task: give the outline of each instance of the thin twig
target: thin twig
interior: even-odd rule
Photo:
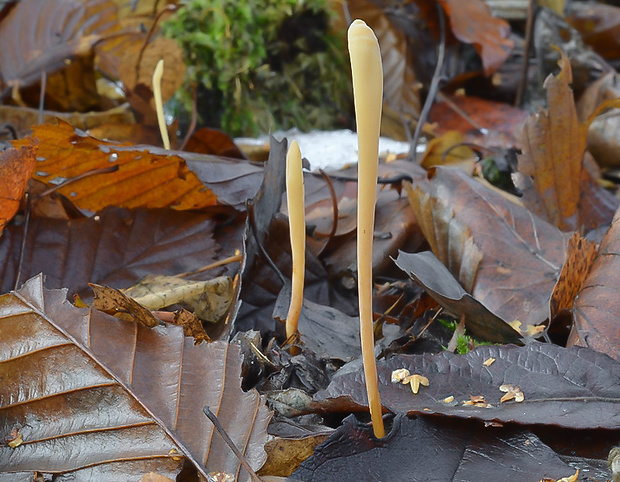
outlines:
[[[39,194],[36,199],[39,199],[56,191],[70,184],[88,177],[95,175],[111,173],[115,172],[119,170],[119,166],[117,165],[107,167],[94,169],[86,172],[67,180],[60,184],[56,186],[50,188]]]
[[[45,96],[47,77],[46,71],[42,69],[41,76],[41,81],[40,98],[39,105],[38,120],[39,124],[43,124],[44,120],[44,115],[43,115],[45,103]]]
[[[482,126],[473,119],[448,96],[440,92],[437,94],[437,98],[442,102],[446,103],[455,113],[461,117],[468,123],[478,130],[482,135],[488,135],[488,130]]]
[[[25,213],[25,219],[22,240],[17,271],[17,274],[14,286],[14,290],[18,290],[19,285],[26,246],[26,242],[28,234],[29,223],[31,215],[31,202],[30,193],[26,190],[25,197],[26,204]]]
[[[260,254],[262,255],[264,259],[274,271],[283,283],[285,283],[286,279],[282,273],[268,254],[265,249],[258,237],[258,231],[255,220],[254,211],[254,206],[250,202],[248,205],[248,214],[251,231],[254,238],[259,249]]]
[[[180,151],[184,150],[188,142],[192,136],[196,128],[197,122],[197,89],[196,84],[192,84],[192,108],[190,124],[187,132],[184,138],[182,143],[179,148]]]
[[[412,160],[416,160],[416,152],[417,146],[422,129],[426,121],[438,90],[444,63],[445,53],[446,34],[445,30],[445,16],[440,2],[437,2],[437,7],[440,31],[440,41],[437,54],[437,62],[426,99],[421,113],[418,120],[412,142],[410,155]]]
[[[326,237],[330,240],[334,237],[337,231],[338,225],[339,210],[338,209],[338,201],[332,181],[330,177],[323,169],[319,169],[320,174],[326,182],[329,190],[332,203],[332,208],[333,218],[332,225],[331,229],[329,233],[323,233],[315,231],[314,234],[319,237]]]
[[[205,414],[213,424],[216,429],[223,439],[237,457],[242,465],[248,472],[253,480],[256,481],[261,482],[261,480],[251,467],[248,462],[244,456],[236,446],[219,421],[215,415],[207,405],[202,409]]]
[[[211,269],[233,263],[242,261],[243,257],[240,253],[217,261],[193,271],[182,273],[175,276],[183,278],[193,275],[198,274]]]
[[[520,107],[522,103],[524,94],[527,84],[527,77],[529,65],[529,52],[531,48],[532,39],[533,35],[534,17],[535,0],[529,0],[527,12],[527,16],[525,38],[524,47],[521,76],[517,90],[515,100],[515,106]]]

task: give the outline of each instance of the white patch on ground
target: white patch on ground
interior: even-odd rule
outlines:
[[[310,162],[312,170],[316,170],[320,168],[338,169],[357,162],[357,134],[349,130],[327,131],[314,131],[306,133],[301,132],[296,129],[286,131],[277,131],[273,135],[278,141],[285,137],[290,141],[294,140],[298,141],[302,156]],[[396,154],[403,154],[409,152],[409,143],[382,137],[379,143],[379,153],[381,158],[389,153]],[[268,142],[269,136],[263,136],[257,139],[243,138],[234,140],[239,144],[255,144],[259,145]]]

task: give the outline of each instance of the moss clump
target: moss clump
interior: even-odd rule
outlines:
[[[221,128],[234,135],[252,135],[280,128],[298,127],[303,130],[334,128],[343,118],[347,120],[351,102],[349,73],[343,36],[330,32],[334,13],[329,10],[329,0],[250,0],[243,2],[235,0],[186,0],[172,18],[163,23],[162,30],[164,34],[177,40],[185,52],[188,68],[185,88],[175,98],[175,107],[189,113],[192,103],[192,85],[196,86],[199,120],[202,125]],[[178,118],[188,117],[177,110]]]

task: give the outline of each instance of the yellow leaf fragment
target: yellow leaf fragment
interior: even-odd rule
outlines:
[[[454,396],[450,396],[443,399],[444,404],[445,403],[450,403],[454,401]]]
[[[580,479],[578,478],[579,472],[579,470],[577,470],[576,473],[570,476],[555,480],[556,479],[551,479],[545,478],[540,480],[540,482],[576,482]]]
[[[506,393],[505,395],[501,397],[500,402],[510,401],[514,399],[515,402],[522,402],[524,399],[524,395],[518,386],[516,387],[510,384],[504,384],[499,387],[499,390]]]
[[[486,402],[485,397],[482,395],[476,396],[470,395],[470,400],[463,401],[463,405],[475,406],[477,407],[486,408],[489,406]]]
[[[489,358],[483,362],[483,365],[487,367],[488,367],[495,362],[495,358],[491,357]]]
[[[5,440],[7,441],[7,445],[12,448],[15,448],[19,446],[23,443],[23,436],[20,431],[16,429],[12,429],[9,436]]]

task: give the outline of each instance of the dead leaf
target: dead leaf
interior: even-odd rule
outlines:
[[[13,217],[17,212],[21,203],[31,174],[35,167],[38,147],[38,141],[31,139],[18,149],[10,149],[0,152],[0,235],[5,226]]]
[[[585,190],[604,190],[599,186],[593,185],[596,181],[583,168],[587,131],[589,122],[578,121],[572,89],[568,86],[572,81],[572,74],[569,60],[562,53],[561,72],[556,76],[550,75],[545,82],[549,107],[547,111],[540,112],[529,117],[525,124],[522,141],[524,154],[519,157],[519,173],[514,175],[515,185],[523,191],[523,203],[533,212],[565,231],[574,231],[582,228],[593,229],[611,220],[600,218],[597,207],[591,205],[585,206]],[[620,203],[616,201],[615,210]]]
[[[439,0],[449,18],[451,29],[457,39],[464,43],[473,44],[482,60],[485,75],[489,76],[493,73],[505,62],[514,46],[514,42],[508,38],[510,31],[510,26],[506,21],[493,17],[488,6],[481,0],[471,0],[466,3],[455,0]]]
[[[130,297],[115,289],[105,286],[89,283],[94,293],[93,308],[114,316],[118,315],[117,317],[125,321],[133,321],[147,327],[152,328],[159,325],[159,321],[150,311]]]
[[[620,402],[620,385],[618,381],[619,363],[606,355],[583,347],[564,348],[553,344],[545,344],[533,341],[525,346],[503,345],[480,346],[464,355],[457,355],[447,352],[419,355],[397,355],[387,360],[377,361],[377,367],[382,405],[392,412],[414,414],[426,413],[507,423],[555,425],[572,429],[600,428],[620,430],[620,418],[617,407]],[[313,400],[330,405],[338,397],[337,410],[358,409],[368,402],[360,366],[334,378],[327,389],[316,394]],[[433,382],[415,397],[390,381],[392,372],[400,367],[427,377]],[[522,403],[500,403],[500,386],[505,384],[517,385],[527,396]],[[472,393],[483,397],[492,407],[448,405],[442,401],[449,395],[458,400],[469,400]],[[483,362],[491,356],[497,360],[489,367],[484,367]]]
[[[197,345],[203,342],[209,343],[213,342],[206,332],[200,320],[196,315],[184,309],[175,312],[172,323],[176,325],[181,326],[186,337],[191,337],[194,339],[194,343]]]
[[[485,187],[457,169],[437,166],[433,179],[428,183],[418,182],[408,193],[412,207],[425,235],[435,254],[469,293],[495,315],[506,321],[519,320],[525,325],[537,325],[548,318],[549,299],[564,262],[566,240],[560,230],[536,217],[529,211],[508,201],[501,195]]]
[[[532,433],[512,428],[503,428],[492,430],[482,430],[478,425],[422,416],[410,419],[400,413],[394,418],[392,430],[386,438],[377,441],[372,435],[372,429],[369,425],[356,420],[352,415],[346,418],[341,426],[324,442],[315,449],[314,455],[303,462],[298,470],[292,474],[292,478],[305,481],[316,480],[333,480],[335,474],[344,480],[368,480],[370,471],[374,480],[390,481],[395,480],[484,481],[536,479],[548,475],[559,476],[573,470],[557,454]],[[438,463],[437,454],[441,454],[441,463]],[[465,408],[469,410],[477,410],[473,407]]]
[[[504,384],[499,387],[499,390],[505,393],[500,399],[500,403],[506,402],[512,400],[519,403],[524,401],[524,395],[518,386],[514,387],[516,386],[509,384]]]
[[[75,129],[62,120],[55,125],[33,126],[33,136],[39,139],[41,144],[38,155],[40,161],[37,165],[35,178],[47,183],[57,184],[93,170],[118,166],[117,172],[88,176],[59,189],[60,193],[68,197],[80,208],[98,211],[109,205],[124,207],[165,207],[172,206],[176,209],[198,209],[214,205],[216,201],[215,195],[205,187],[183,159],[175,155],[162,152],[158,154],[149,152],[147,147],[138,147],[97,140]],[[31,140],[27,138],[13,142],[16,148]]]
[[[450,313],[458,317],[464,316],[467,329],[476,336],[491,341],[503,343],[521,343],[521,336],[507,322],[493,313],[483,304],[467,293],[442,263],[429,251],[420,253],[406,253],[400,252],[396,262],[399,267],[415,280],[443,307]]]
[[[7,292],[11,290],[20,274],[22,280],[46,272],[48,286],[56,288],[67,287],[71,296],[77,292],[85,301],[91,298],[89,282],[121,288],[127,287],[154,271],[170,275],[186,272],[212,263],[219,247],[212,237],[216,222],[205,214],[167,210],[128,210],[110,207],[97,216],[72,220],[37,218],[31,218],[25,243],[22,250],[24,226],[8,226],[0,240],[0,271],[2,275],[2,291]],[[21,273],[17,272],[21,256],[22,256]]]
[[[574,233],[569,240],[565,262],[557,282],[550,299],[550,319],[553,320],[561,311],[566,310],[572,312],[573,304],[577,296],[581,291],[583,283],[591,268],[593,262],[596,256],[597,250],[596,244],[583,238],[579,233]]]
[[[477,159],[473,150],[466,144],[463,135],[457,131],[449,131],[441,136],[430,140],[420,163],[426,170],[433,166],[442,165],[460,168],[470,175],[473,174]]]
[[[42,2],[38,0],[23,0],[12,6],[0,24],[0,44],[13,47],[0,49],[0,84],[3,90],[8,87],[30,86],[39,82],[43,71],[48,73],[48,82],[62,81],[62,75],[54,78],[51,74],[61,69],[65,69],[80,58],[91,55],[94,44],[106,36],[116,32],[118,28],[116,21],[116,4],[110,0],[94,0],[87,2],[76,2],[72,0],[61,0],[53,2]],[[63,86],[59,101],[71,99],[71,90],[86,89],[82,98],[92,103],[92,98],[96,94],[94,73],[84,75],[79,69],[71,77],[72,83]],[[37,85],[37,95],[40,90]]]
[[[613,223],[601,242],[598,253],[584,281],[580,292],[574,303],[573,312],[574,327],[569,343],[583,345],[604,353],[620,361],[620,304],[618,294],[620,290],[620,278],[618,274],[620,263],[620,209],[615,215]]]
[[[199,318],[212,323],[218,322],[227,312],[232,300],[233,292],[233,283],[229,277],[220,277],[205,281],[199,281],[187,280],[173,276],[155,275],[147,275],[136,284],[124,290],[124,294],[132,298],[143,306],[151,310],[158,310],[176,304],[181,304],[196,314]]]
[[[222,342],[194,346],[178,327],[170,326],[153,329],[127,323],[98,312],[75,308],[66,301],[66,290],[46,290],[41,275],[28,281],[21,290],[2,297],[2,378],[7,382],[2,384],[0,399],[3,414],[2,437],[8,432],[6,427],[28,426],[29,434],[24,443],[15,448],[0,447],[0,465],[4,471],[53,473],[79,479],[97,479],[134,480],[136,473],[155,472],[175,479],[183,465],[182,456],[193,464],[204,478],[209,472],[222,471],[234,474],[241,480],[249,480],[247,473],[202,412],[205,405],[209,406],[253,467],[257,470],[265,460],[263,446],[267,439],[266,429],[270,414],[255,389],[244,393],[240,386],[241,361],[238,346]]]

